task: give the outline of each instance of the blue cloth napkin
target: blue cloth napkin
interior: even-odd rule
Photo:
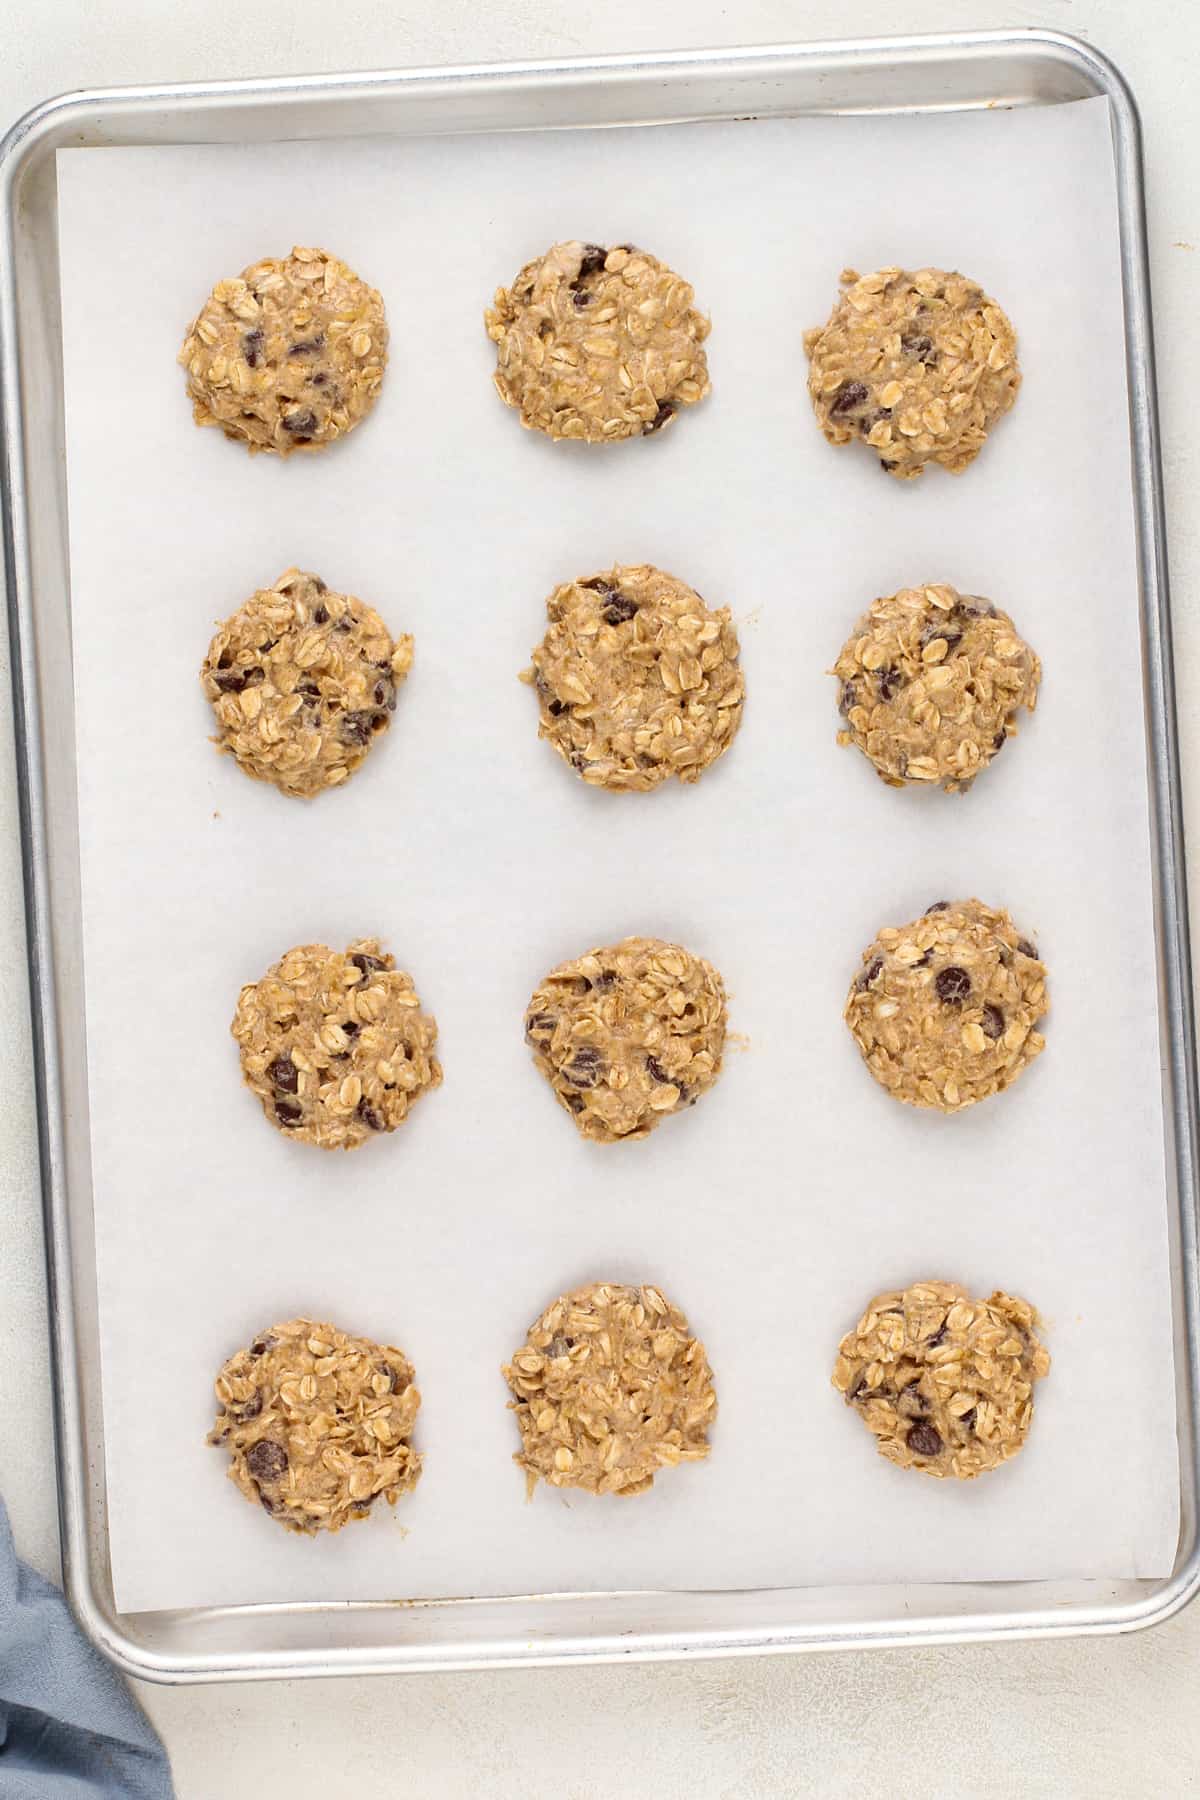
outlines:
[[[60,1591],[17,1558],[6,1510],[0,1501],[0,1800],[173,1800],[174,1794],[166,1753],[121,1676],[81,1635]]]

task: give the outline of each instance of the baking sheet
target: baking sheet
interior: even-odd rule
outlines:
[[[1112,161],[1105,101],[1010,113],[711,125],[548,136],[65,152],[59,158],[86,975],[111,1549],[117,1607],[598,1589],[1165,1574],[1174,1557],[1178,1495],[1142,704]],[[749,696],[737,748],[694,790],[615,798],[582,788],[536,738],[534,700],[516,681],[556,581],[619,561],[654,560],[736,610]],[[643,241],[688,275],[712,318],[713,398],[661,436],[604,454],[535,439],[495,399],[480,314],[493,286],[557,236]],[[661,1282],[709,1346],[721,1403],[712,1456],[628,1506],[542,1491],[526,1506],[498,1364],[554,1293],[595,1277]],[[220,1360],[271,1320],[306,1311],[405,1346],[422,1386],[423,1483],[398,1509],[322,1542],[288,1537],[240,1500],[204,1439]],[[842,263],[963,266],[1016,320],[1027,384],[967,477],[889,484],[866,455],[829,450],[809,417],[799,330],[827,315]],[[347,789],[304,807],[248,782],[212,750],[196,670],[214,621],[293,561],[370,601],[418,647],[392,732]],[[374,418],[328,455],[278,464],[193,429],[174,357],[184,326],[214,279],[297,241],[331,246],[385,293],[394,362]],[[827,1384],[837,1339],[875,1289],[928,1274],[1026,1293],[1044,1312],[1055,1362],[1028,1448],[1014,1466],[971,1487],[923,1482],[886,1466]],[[240,1084],[228,1024],[237,990],[293,942],[383,934],[439,1019],[446,1081],[398,1135],[350,1157],[322,1155],[271,1132]],[[967,892],[1010,907],[1048,959],[1053,1005],[1047,1053],[1012,1094],[948,1120],[897,1107],[865,1075],[839,1013],[858,954],[877,926]],[[928,578],[987,593],[1011,610],[1047,666],[1040,713],[968,798],[884,790],[860,758],[838,749],[830,661],[870,597]],[[636,930],[681,939],[722,967],[738,1041],[714,1093],[646,1142],[606,1149],[581,1143],[533,1070],[521,1040],[522,1005],[543,971],[565,956]]]

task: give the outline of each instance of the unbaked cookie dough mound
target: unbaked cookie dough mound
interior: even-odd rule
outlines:
[[[219,426],[227,437],[243,442],[251,453],[264,451],[286,456],[299,449],[316,450],[349,433],[368,413],[378,397],[387,361],[388,334],[382,297],[339,260],[323,250],[296,247],[286,259],[263,258],[234,278],[218,282],[186,334],[179,360],[184,365],[196,424]]]
[[[536,1064],[584,1137],[603,1143],[644,1138],[668,1116],[691,1105],[714,1084],[721,1070],[726,1024],[726,996],[721,976],[710,964],[677,945],[652,938],[630,937],[615,945],[597,948],[550,971],[534,993],[526,1009],[525,1034]]]
[[[832,1381],[876,1438],[879,1452],[894,1463],[940,1478],[972,1479],[1016,1455],[1024,1445],[1033,1414],[1033,1384],[1049,1372],[1050,1357],[1035,1335],[1036,1315],[1029,1303],[997,1290],[988,1300],[970,1298],[963,1286],[931,1280],[874,1297],[856,1328],[842,1339]]]
[[[686,583],[649,565],[617,566],[608,572],[558,586],[546,603],[549,627],[522,678],[534,686],[540,706],[539,733],[588,784],[619,791],[647,791],[674,777],[691,784],[730,746],[741,722],[744,694],[737,633],[728,607],[712,611]]]
[[[845,723],[838,742],[857,745],[889,786],[919,783],[964,792],[1017,730],[1016,711],[1036,708],[1042,670],[1038,657],[1020,637],[1010,617],[981,597],[960,594],[950,585],[928,585],[876,599],[847,640],[832,671],[839,681],[839,708]]]
[[[686,1317],[655,1286],[590,1285],[554,1301],[529,1330],[527,1341],[503,1368],[523,1445],[513,1458],[524,1471],[530,1496],[540,1478],[553,1486],[629,1496],[649,1490],[659,1470],[709,1455],[708,1431],[717,1414],[716,1395],[703,1344],[689,1333]]]
[[[840,446],[861,439],[878,455],[882,468],[899,480],[915,479],[930,461],[958,474],[977,456],[991,427],[1013,405],[1020,383],[1015,332],[1005,313],[979,286],[962,275],[929,268],[914,272],[888,268],[860,277],[853,269],[842,272],[843,290],[825,326],[805,333],[805,350],[810,359],[809,390],[819,426],[830,443]]]
[[[703,345],[711,323],[693,308],[693,288],[649,253],[624,244],[611,249],[575,240],[554,245],[546,254],[525,265],[509,288],[500,287],[484,317],[488,334],[497,347],[496,389],[504,403],[520,410],[522,424],[557,439],[609,442],[660,431],[680,409],[703,399],[711,391]]]
[[[407,634],[393,640],[378,613],[355,597],[331,592],[318,576],[291,568],[271,588],[258,591],[222,625],[213,638],[201,670],[202,685],[218,721],[215,743],[251,777],[272,783],[286,794],[308,798],[345,782],[390,724],[398,691],[412,666],[413,640]]]
[[[899,1101],[953,1113],[1010,1086],[1046,1045],[1037,1025],[1047,1012],[1046,971],[1032,942],[1021,934],[1007,913],[972,899],[954,903],[938,902],[911,924],[882,928],[862,956],[862,966],[851,987],[844,1015],[871,1075]]]
[[[354,1149],[373,1137],[399,1128],[420,1096],[440,1084],[443,1072],[435,1054],[437,1027],[435,1019],[423,1011],[411,977],[371,937],[352,942],[344,953],[311,943],[291,949],[258,981],[242,987],[231,1029],[239,1048],[243,1079],[261,1103],[265,1117],[286,1135],[328,1149]]]
[[[380,1495],[390,1504],[415,1487],[421,1472],[421,1458],[409,1444],[421,1401],[410,1362],[401,1350],[342,1332],[330,1324],[296,1319],[270,1327],[225,1363],[214,1385],[220,1409],[207,1442],[229,1450],[229,1476],[247,1499],[261,1504],[271,1517],[295,1532],[337,1531],[352,1520],[364,1518]]]

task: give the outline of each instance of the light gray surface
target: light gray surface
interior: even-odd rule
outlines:
[[[664,1795],[853,1794],[889,1779],[929,1794],[1186,1794],[1196,1787],[1199,1614],[1195,1610],[1149,1637],[1004,1650],[925,1651],[698,1668],[608,1669],[241,1690],[148,1690],[144,1697],[173,1750],[182,1800],[217,1800],[217,1795],[395,1794],[605,1797],[643,1784]],[[1189,70],[1200,47],[1200,16],[1170,0],[1082,0],[995,13],[938,0],[911,0],[902,17],[881,0],[863,0],[850,17],[836,0],[720,6],[712,0],[533,6],[526,0],[499,0],[485,12],[464,0],[412,0],[404,14],[359,0],[246,9],[225,0],[125,5],[97,24],[76,1],[30,12],[0,0],[0,107],[6,120],[43,95],[81,84],[592,51],[1020,23],[1047,24],[1088,36],[1123,66],[1140,99],[1145,125],[1185,772],[1197,748],[1194,669],[1200,645],[1194,590],[1200,555],[1189,513],[1197,460],[1189,422],[1198,361],[1193,342],[1200,222]],[[56,1570],[48,1391],[12,779],[0,782],[0,1217],[0,1472],[21,1550],[42,1568]],[[1078,420],[1080,457],[1098,455],[1084,414]],[[1120,1420],[1113,1420],[1113,1457],[1123,1454]]]

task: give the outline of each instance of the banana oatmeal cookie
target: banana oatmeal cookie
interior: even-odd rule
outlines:
[[[652,938],[630,937],[615,945],[598,948],[549,972],[538,987],[526,1008],[525,1035],[536,1064],[584,1137],[603,1143],[644,1138],[667,1116],[691,1105],[715,1083],[721,1068],[726,1025],[725,990],[718,970],[681,947]]]
[[[1029,1303],[997,1290],[987,1301],[970,1298],[963,1286],[929,1280],[873,1298],[856,1328],[842,1339],[832,1379],[835,1387],[877,1438],[879,1453],[900,1466],[941,1478],[972,1479],[1016,1455],[1024,1445],[1033,1414],[1033,1383],[1049,1373],[1050,1357],[1033,1332],[1038,1318]]]
[[[693,308],[693,288],[650,254],[625,244],[610,249],[575,240],[558,244],[522,268],[510,288],[499,288],[485,318],[487,333],[498,347],[494,384],[503,402],[520,410],[522,424],[554,438],[606,442],[658,432],[682,408],[703,399],[711,391],[703,345],[710,322]]]
[[[878,455],[882,468],[899,480],[915,479],[931,460],[958,474],[977,456],[991,427],[1013,405],[1020,382],[1014,329],[1003,311],[974,283],[959,274],[928,268],[914,272],[888,267],[863,277],[848,268],[840,278],[844,289],[824,327],[806,332],[803,344],[811,363],[808,386],[819,426],[830,443],[841,446],[860,438]]]
[[[381,1495],[390,1505],[417,1485],[422,1459],[409,1445],[421,1401],[410,1362],[400,1349],[343,1333],[329,1324],[296,1319],[270,1327],[227,1361],[214,1384],[220,1410],[207,1442],[227,1449],[232,1460],[227,1474],[248,1500],[260,1503],[273,1519],[295,1532],[337,1531],[352,1520],[364,1518]]]
[[[213,741],[251,777],[273,783],[283,793],[307,798],[344,783],[363,761],[374,742],[389,727],[398,691],[413,662],[413,639],[405,634],[393,641],[379,614],[355,597],[331,592],[318,576],[291,567],[269,589],[259,590],[216,631],[201,670],[202,684],[220,727]]]
[[[906,1103],[953,1113],[1010,1086],[1046,1045],[1037,1025],[1047,1012],[1046,971],[1032,942],[1020,933],[1007,913],[971,899],[955,903],[938,901],[921,917],[904,926],[883,928],[862,955],[862,966],[851,987],[844,1015],[870,1072],[894,1097]]]
[[[1019,707],[1035,710],[1042,670],[1038,657],[1020,637],[1010,617],[979,596],[958,594],[950,585],[928,585],[876,599],[847,640],[832,671],[840,682],[839,709],[846,724],[837,741],[858,746],[887,785],[939,784],[948,791],[965,791],[1018,728],[1015,716]]]
[[[353,941],[344,953],[311,943],[290,950],[258,981],[242,987],[231,1029],[239,1047],[243,1079],[262,1104],[264,1115],[285,1134],[326,1149],[354,1149],[373,1136],[396,1130],[420,1095],[440,1084],[443,1073],[435,1054],[436,1020],[422,1010],[411,976],[398,968],[375,938]]]
[[[588,784],[621,791],[648,791],[672,777],[691,784],[729,747],[741,722],[744,693],[737,634],[728,608],[713,610],[684,582],[649,565],[616,566],[608,572],[559,586],[545,603],[550,626],[522,678],[536,689],[540,710],[539,733]]]
[[[540,1478],[555,1487],[573,1487],[597,1494],[635,1495],[650,1488],[659,1469],[706,1458],[710,1449],[707,1433],[717,1414],[716,1396],[703,1344],[689,1333],[686,1317],[655,1287],[597,1283],[555,1300],[530,1329],[527,1340],[503,1369],[523,1445],[513,1458],[525,1472],[529,1496]]]
[[[317,450],[352,431],[376,401],[386,368],[388,335],[382,297],[340,261],[323,250],[298,247],[285,259],[266,258],[246,268],[240,276],[218,282],[188,331],[178,360],[187,368],[187,385],[197,425],[218,425],[227,437],[243,442],[251,453],[264,451],[286,456],[298,449]]]

